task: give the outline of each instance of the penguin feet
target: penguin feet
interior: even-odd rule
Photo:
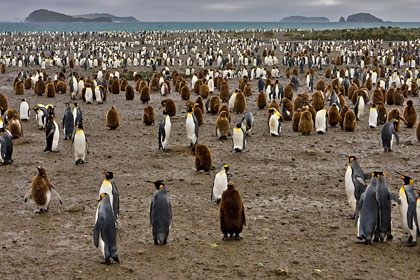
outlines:
[[[415,247],[417,244],[417,242],[412,242],[406,245],[409,247]]]
[[[372,241],[370,240],[365,240],[364,244],[367,245],[371,245]]]
[[[101,263],[103,264],[110,265],[111,264],[110,259],[111,258],[107,258],[107,260],[106,258],[104,262]]]
[[[393,235],[390,233],[388,233],[386,237],[388,241],[389,240],[392,240],[393,239]]]
[[[379,242],[380,238],[377,236],[375,236],[372,241],[375,242]],[[383,241],[383,238],[381,238],[381,241]]]
[[[222,199],[217,199],[216,203],[219,204],[220,204],[221,200]]]
[[[242,240],[242,237],[239,236],[239,234],[235,234],[234,240]]]
[[[225,241],[229,240],[228,236],[226,235],[228,234],[224,234],[223,239]]]

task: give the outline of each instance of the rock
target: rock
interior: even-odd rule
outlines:
[[[66,212],[73,213],[82,211],[86,208],[82,205],[72,205],[71,207],[66,210]]]
[[[316,151],[312,149],[308,149],[304,152],[308,155],[311,156],[315,156],[316,155]]]
[[[289,276],[289,273],[287,267],[278,267],[280,268],[276,268],[274,271],[274,273],[278,276]]]

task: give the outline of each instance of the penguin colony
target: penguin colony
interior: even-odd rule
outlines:
[[[200,50],[193,46],[159,48],[157,42],[165,39],[164,33],[153,32],[136,35],[107,34],[116,41],[103,39],[99,50],[89,50],[89,56],[67,45],[65,50],[56,50],[50,45],[27,49],[25,53],[1,53],[0,62],[12,72],[18,72],[13,89],[0,95],[1,122],[0,131],[0,159],[3,164],[13,164],[12,153],[24,154],[24,143],[13,151],[13,143],[26,138],[25,127],[36,126],[40,137],[45,133],[45,152],[55,152],[63,156],[60,146],[66,150],[70,139],[76,165],[89,166],[87,138],[94,132],[89,130],[90,122],[98,122],[124,136],[126,123],[137,117],[137,125],[127,129],[134,130],[145,125],[151,125],[158,142],[150,143],[148,149],[161,156],[161,149],[176,158],[180,146],[191,148],[191,166],[195,170],[215,173],[209,183],[212,198],[219,206],[220,230],[224,239],[241,239],[240,234],[247,223],[244,202],[240,193],[244,192],[244,185],[230,182],[229,165],[223,162],[217,171],[212,164],[221,164],[222,158],[213,156],[211,150],[226,146],[226,153],[232,152],[232,156],[239,157],[254,149],[259,140],[276,135],[279,142],[292,136],[298,145],[301,133],[313,139],[365,129],[373,130],[377,138],[370,141],[384,151],[398,153],[401,148],[398,134],[408,130],[420,140],[420,127],[417,122],[416,109],[420,76],[416,67],[420,62],[414,52],[419,46],[405,45],[379,48],[380,42],[370,41],[357,43],[360,48],[352,49],[346,42],[324,42],[319,45],[313,42],[284,43],[272,38],[270,46],[261,41],[250,42],[243,38],[239,40],[254,47],[252,52],[226,39],[221,41],[225,49],[215,46]],[[391,231],[391,199],[398,203],[403,229],[407,232],[409,245],[415,245],[419,235],[416,209],[418,200],[414,180],[407,175],[398,174],[405,183],[397,195],[391,191],[386,182],[389,172],[375,171],[364,174],[354,157],[350,157],[345,177],[345,191],[356,225],[356,237],[368,243],[394,238]],[[105,263],[119,262],[117,247],[119,225],[119,195],[112,172],[107,171],[99,193],[93,232],[93,244],[99,247]],[[155,244],[162,245],[168,243],[172,212],[170,196],[171,183],[166,187],[165,179],[151,182],[156,190],[152,197],[150,208],[151,236]],[[48,179],[44,167],[38,166],[38,172],[24,198],[25,202],[32,196],[39,213],[47,212],[50,207],[52,194],[61,198]],[[137,116],[129,116],[123,107],[114,104],[118,99],[138,107]],[[63,41],[79,38],[90,41],[84,33],[62,33]],[[92,110],[102,110],[103,119],[92,119]],[[120,76],[125,68],[131,69],[132,80]],[[256,115],[268,117],[267,125],[262,121],[253,123]],[[150,42],[137,52],[139,39]],[[301,74],[296,67],[301,65],[310,72]],[[50,34],[34,34],[27,35],[35,40],[35,35],[49,38]],[[103,134],[110,138],[113,132],[104,129]],[[326,80],[317,78],[325,71]],[[234,182],[241,180],[233,171]],[[217,38],[215,31],[208,31],[213,38]],[[286,68],[284,72],[278,69],[281,64]],[[203,40],[208,35],[198,32]],[[53,179],[54,170],[47,170]],[[99,149],[93,140],[93,150]],[[10,108],[8,98],[16,109]],[[46,70],[39,70],[44,62]],[[197,40],[191,44],[202,45]],[[145,69],[153,71],[146,75]],[[105,146],[106,151],[114,148]],[[371,57],[372,63],[365,63]],[[359,123],[367,123],[364,128]]]

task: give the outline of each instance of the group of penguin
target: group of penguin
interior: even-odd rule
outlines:
[[[345,175],[345,190],[349,204],[354,214],[356,229],[356,238],[364,240],[365,244],[371,244],[372,241],[382,241],[386,238],[389,240],[393,239],[391,224],[391,200],[397,202],[400,212],[401,222],[403,229],[408,235],[407,246],[416,246],[420,233],[419,229],[420,215],[420,191],[414,188],[414,179],[406,175],[396,172],[399,177],[403,180],[403,185],[399,190],[398,194],[391,192],[388,187],[385,173],[376,171],[371,173],[364,173],[359,164],[355,156],[350,156],[348,166]],[[365,183],[370,179],[370,184]]]

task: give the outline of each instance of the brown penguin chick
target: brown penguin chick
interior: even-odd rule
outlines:
[[[389,88],[386,95],[386,101],[387,105],[394,105],[394,101],[395,89],[393,88]]]
[[[158,76],[154,74],[151,80],[150,85],[151,90],[159,90],[159,78]]]
[[[246,225],[246,221],[245,208],[239,191],[235,189],[233,182],[229,182],[227,190],[223,192],[220,204],[219,216],[220,222],[220,227],[223,234],[223,240],[228,240],[228,233],[230,238],[234,237],[235,240],[241,240],[240,234],[243,230],[243,226]]]
[[[391,121],[393,119],[399,120],[403,120],[407,126],[407,122],[402,116],[401,118],[401,113],[399,109],[398,108],[394,108],[390,110],[387,115],[387,122]],[[397,126],[394,126],[396,131],[399,132],[400,126],[401,126],[401,122],[398,122]]]
[[[259,109],[264,109],[266,106],[266,93],[263,91],[261,91],[258,96],[257,99],[257,105]]]
[[[111,130],[115,130],[120,124],[120,119],[119,114],[115,107],[113,105],[112,108],[108,110],[106,117],[106,126],[110,128]]]
[[[301,109],[297,109],[297,110],[293,115],[292,123],[292,127],[294,132],[298,132],[299,130],[299,123],[301,115],[302,114]]]
[[[227,117],[227,112],[225,111],[221,111],[216,121],[216,135],[218,138],[219,139],[227,139],[227,137],[229,133],[230,122],[228,118]]]
[[[52,83],[48,83],[46,87],[46,93],[47,97],[53,98],[54,96],[55,98],[55,88],[53,84]]]
[[[186,109],[193,109],[195,104],[196,103],[190,100],[189,99],[186,103]]]
[[[418,122],[416,128],[416,137],[419,142],[420,140],[420,122]]]
[[[20,119],[19,120],[18,115],[15,114],[8,122],[7,128],[10,132],[12,135],[13,139],[17,139],[22,137],[23,135],[23,130]]]
[[[309,101],[309,97],[307,93],[301,93],[296,96],[294,100],[294,109],[297,109],[302,108],[305,103]]]
[[[339,124],[342,129],[343,129],[344,118],[346,113],[350,110],[348,106],[344,106],[344,108],[343,106],[340,112],[339,123]]]
[[[67,84],[63,81],[59,81],[57,84],[57,92],[63,94],[65,94],[67,91]]]
[[[247,83],[245,86],[243,92],[244,90],[244,95],[247,97],[252,96],[252,87],[250,83]]]
[[[227,102],[229,98],[229,86],[227,82],[223,82],[221,85],[220,94],[220,98],[222,101],[223,102]]]
[[[246,100],[245,96],[241,90],[239,90],[236,96],[234,104],[234,112],[239,113],[244,113],[246,109]]]
[[[12,108],[10,108],[5,111],[5,115],[7,115],[7,117],[9,120],[13,118],[14,117],[16,117],[19,121],[20,119],[20,115],[18,111]]]
[[[406,84],[402,84],[400,88],[402,95],[403,93],[404,98],[407,98],[408,96],[408,85]]]
[[[312,104],[316,111],[318,111],[323,109],[325,105],[323,96],[321,91],[315,91],[312,96]]]
[[[8,100],[6,96],[7,95],[5,95],[1,93],[0,94],[0,107],[4,109],[2,110],[7,110],[8,108]]]
[[[120,92],[120,82],[118,78],[116,77],[115,76],[112,80],[111,87],[111,93],[115,94],[119,94]]]
[[[293,88],[293,84],[289,83],[284,89],[284,97],[288,98],[289,100],[293,100],[293,94],[294,96]]]
[[[360,85],[360,80],[358,78],[354,78],[352,82],[353,83],[358,87],[356,88],[360,88],[361,84]]]
[[[372,96],[372,102],[373,104],[377,104],[379,102],[384,102],[383,96],[382,92],[378,89],[375,89]]]
[[[339,84],[339,80],[338,78],[334,78],[331,83],[331,87],[334,89],[337,89]]]
[[[208,84],[203,84],[202,86],[201,84],[199,91],[199,95],[204,99],[206,99],[209,95],[210,91],[208,86],[206,85]]]
[[[24,83],[24,88],[27,90],[32,89],[33,85],[32,79],[31,78],[27,78]]]
[[[419,88],[419,87],[416,82],[412,82],[411,86],[411,90],[410,88],[409,92],[413,97],[415,96],[418,96]]]
[[[45,83],[40,76],[38,80],[35,84],[35,94],[39,96],[43,95],[45,93],[46,87]]]
[[[193,146],[191,151],[193,156],[194,154],[195,156],[195,167],[197,172],[201,170],[208,171],[212,168],[212,155],[210,150],[207,145],[201,144],[197,144]]]
[[[282,116],[284,120],[288,121],[292,120],[294,111],[294,107],[292,101],[284,97],[283,98],[281,101],[282,107]]]
[[[161,101],[161,103],[162,106],[165,106],[165,110],[167,114],[171,117],[175,116],[176,114],[177,109],[176,108],[176,103],[170,98],[168,98]]]
[[[1,64],[1,72],[2,74],[6,73],[6,69],[5,64]]]
[[[75,63],[74,64],[74,60],[72,57],[69,61],[69,67],[73,69],[74,69]]]
[[[125,87],[125,94],[126,100],[133,100],[134,98],[135,93],[134,92],[134,88],[130,85],[128,83]]]
[[[347,94],[348,94],[348,97],[351,101],[353,98],[354,92],[355,94],[358,90],[358,86],[356,84],[352,83],[349,87]]]
[[[144,105],[145,102],[146,103],[148,103],[150,99],[150,89],[147,85],[147,87],[143,87],[141,90],[140,95],[140,99]]]
[[[199,105],[199,104],[196,103],[194,106],[194,110],[193,111],[196,118],[199,126],[203,124],[203,114],[201,109]]]
[[[326,68],[325,77],[326,78],[328,79],[331,78],[331,69],[328,68],[327,70]]]
[[[181,94],[181,99],[184,100],[189,100],[190,98],[190,90],[188,86],[186,85],[182,87],[180,92]]]
[[[354,132],[356,128],[356,117],[353,111],[350,110],[345,113],[343,123],[343,127],[345,131]]]
[[[126,89],[127,84],[128,86],[128,82],[125,78],[121,78],[120,83],[120,89],[121,91],[125,91]]]
[[[413,101],[408,99],[407,104],[404,108],[403,113],[403,117],[406,121],[407,127],[410,128],[414,126],[416,124],[417,116],[416,110],[414,106],[413,105]]]
[[[394,105],[398,105],[397,106],[405,104],[404,103],[404,96],[400,89],[396,89],[398,90],[394,93]]]
[[[213,114],[217,114],[219,110],[220,104],[220,100],[218,96],[214,95],[212,95],[211,97],[210,95],[209,106],[209,112]]]
[[[366,85],[365,83],[366,88],[370,91],[372,89],[373,85],[371,77],[369,77],[366,81]]]
[[[138,91],[139,93],[140,89],[140,85],[142,81],[142,79],[139,79],[135,80],[135,87],[136,91]],[[137,75],[136,76],[137,78]]]
[[[15,94],[18,95],[23,95],[24,93],[24,83],[22,81],[18,81],[15,86]]]
[[[310,104],[307,102],[306,101],[305,106],[307,106],[307,110],[311,113],[312,117],[313,123],[315,123],[316,115],[316,111],[314,107]]]
[[[226,116],[228,119],[230,124],[231,120],[231,116],[230,111],[228,105],[229,104],[223,103],[219,108],[218,115],[222,114],[220,113],[224,111],[226,112]]]
[[[27,192],[24,198],[25,203],[31,196],[39,210],[37,213],[42,213],[48,211],[51,200],[51,192],[53,192],[58,198],[61,205],[62,201],[60,196],[47,178],[45,169],[41,166],[37,166],[38,173],[32,180],[31,188]]]
[[[325,82],[322,80],[318,80],[315,87],[315,90],[324,92],[325,90],[325,86],[326,88]]]
[[[298,126],[298,130],[304,135],[308,135],[312,132],[314,125],[313,119],[312,118],[312,114],[307,110],[306,110],[301,113],[301,114]]]
[[[378,124],[382,124],[386,123],[387,117],[387,113],[386,108],[383,102],[378,102],[374,105],[376,105],[378,112]]]
[[[141,94],[141,90],[145,87],[149,87],[147,80],[140,80],[138,87],[138,90]]]
[[[328,115],[327,120],[328,120],[328,124],[333,127],[337,125],[339,122],[340,116],[339,112],[338,107],[335,102],[329,107],[328,111]]]
[[[152,106],[148,105],[144,107],[143,122],[146,125],[154,125],[155,118],[154,114],[154,110]]]
[[[195,99],[195,104],[198,104],[200,109],[201,109],[202,112],[204,112],[204,104],[203,100],[201,96],[198,96],[196,100]]]
[[[199,94],[200,90],[200,88],[203,84],[202,80],[199,79],[199,81],[198,79],[194,85],[193,92],[197,94]]]

